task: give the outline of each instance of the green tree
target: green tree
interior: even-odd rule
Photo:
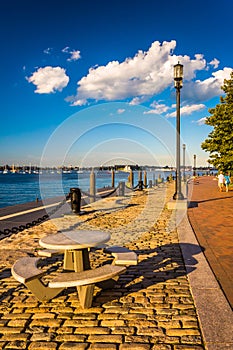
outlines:
[[[213,126],[213,130],[209,133],[208,137],[201,145],[202,149],[210,153],[210,158],[208,162],[213,165],[220,170],[224,171],[228,171],[233,170],[233,72],[232,70],[229,80],[224,79],[224,83],[221,88],[225,93],[225,95],[220,97],[220,102],[215,108],[211,108],[208,110],[211,115],[207,117],[205,123],[208,125]]]

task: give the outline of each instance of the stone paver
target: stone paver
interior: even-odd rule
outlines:
[[[120,350],[132,349],[145,350],[185,350],[189,349],[198,350],[205,349],[194,302],[189,284],[177,233],[172,212],[163,206],[173,193],[173,186],[163,185],[159,188],[136,193],[137,195],[121,198],[122,207],[114,208],[110,204],[79,217],[69,216],[49,222],[13,235],[1,241],[0,254],[0,281],[1,297],[0,312],[1,316],[0,331],[0,348],[9,349],[54,349],[58,350],[75,349],[97,349]],[[87,228],[106,230],[112,234],[111,244],[121,244],[137,252],[139,260],[138,265],[129,267],[125,273],[121,276],[112,290],[101,290],[96,287],[93,305],[90,309],[81,309],[75,288],[64,290],[58,297],[47,303],[40,303],[24,286],[13,279],[9,269],[18,257],[36,253],[39,238],[43,235],[56,232],[57,229],[68,225],[78,229]],[[91,253],[91,263],[93,267],[106,262],[111,262],[111,258],[101,248]],[[50,272],[53,274],[62,269],[62,263],[58,257],[46,260],[51,266]]]

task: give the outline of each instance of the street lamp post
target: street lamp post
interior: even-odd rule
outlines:
[[[174,85],[176,89],[176,175],[175,192],[173,196],[174,201],[175,200],[179,200],[184,199],[184,197],[181,191],[181,183],[180,162],[180,89],[182,88],[183,76],[183,65],[178,62],[178,64],[174,65]]]
[[[187,145],[183,144],[183,180],[185,183],[185,154],[186,146]]]
[[[193,176],[196,176],[196,156],[194,153],[194,163],[193,172]]]

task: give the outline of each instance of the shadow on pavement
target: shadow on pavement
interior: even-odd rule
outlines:
[[[113,300],[117,297],[111,294],[111,290],[115,291],[116,289],[122,293],[122,297],[126,296],[132,292],[136,292],[146,288],[157,284],[161,282],[165,282],[169,280],[176,280],[179,276],[184,276],[196,269],[197,261],[194,256],[200,253],[204,250],[200,246],[192,244],[180,243],[172,243],[170,244],[162,245],[153,249],[135,250],[141,260],[137,265],[128,267],[125,273],[121,275],[113,288],[100,290],[94,298],[93,305],[103,302],[105,303]],[[56,258],[43,259],[44,265],[46,261],[52,265],[48,266],[48,273],[57,269],[56,262],[60,259]],[[76,292],[76,288],[68,288],[59,295],[67,295]],[[182,253],[181,252],[181,248],[186,251],[189,264],[185,266]],[[15,290],[11,288],[2,296],[1,301]],[[4,277],[9,277],[10,272],[9,269],[3,271]],[[22,293],[25,286],[21,285],[17,288],[21,288]],[[111,262],[109,259],[107,262]]]

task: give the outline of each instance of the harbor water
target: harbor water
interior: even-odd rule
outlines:
[[[55,171],[47,171],[40,174],[36,173],[24,173],[16,172],[0,173],[0,209],[9,206],[31,202],[38,200],[62,196],[66,196],[70,192],[70,188],[77,187],[82,191],[89,191],[90,185],[90,171],[75,171],[59,173]],[[111,171],[102,171],[95,171],[96,188],[112,187],[112,175]],[[175,176],[175,172],[166,170],[153,170],[149,169],[146,171],[147,177],[147,184],[151,179],[153,183],[156,179],[163,178],[165,182],[170,175]],[[119,171],[115,171],[115,188],[122,181],[129,185],[129,172]],[[139,171],[134,171],[134,186],[138,185]],[[192,171],[186,173],[187,177],[192,176]],[[142,171],[142,179],[143,181],[144,171]],[[206,173],[200,172],[200,176]]]
[[[89,191],[90,183],[90,171],[86,171],[80,172],[75,171],[67,173],[45,172],[41,174],[35,173],[0,173],[0,206],[1,208],[18,204],[21,204],[47,198],[50,198],[67,195],[72,187],[78,187],[82,191]],[[112,187],[112,176],[111,171],[95,171],[96,184],[96,188]],[[160,177],[166,179],[171,173],[174,177],[174,172],[148,171],[147,174],[147,181],[157,179]],[[118,187],[119,182],[123,181],[127,184],[129,172],[117,171],[115,173],[115,187]],[[134,171],[134,186],[138,185],[138,171]]]

